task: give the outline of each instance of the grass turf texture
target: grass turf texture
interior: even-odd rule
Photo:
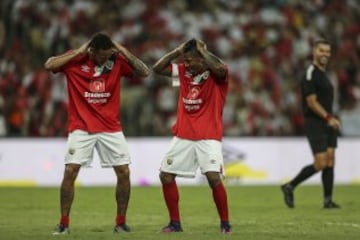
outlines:
[[[322,188],[318,186],[300,186],[295,193],[296,209],[287,209],[284,204],[279,186],[227,186],[231,220],[233,227],[233,234],[224,236],[219,233],[219,222],[210,191],[207,186],[193,187],[180,186],[180,204],[184,233],[166,234],[159,233],[160,228],[168,223],[168,218],[160,187],[133,187],[128,212],[127,222],[132,227],[132,232],[119,235],[113,235],[112,231],[115,215],[115,201],[113,188],[107,187],[77,187],[71,217],[71,234],[67,236],[52,236],[51,233],[59,219],[59,193],[57,188],[0,188],[0,239],[6,240],[59,239],[139,239],[143,240],[152,239],[194,239],[199,240],[222,239],[245,239],[249,240],[276,239],[314,239],[318,240],[345,239],[359,239],[360,233],[360,209],[359,186],[335,186],[335,199],[343,208],[339,210],[322,210]]]

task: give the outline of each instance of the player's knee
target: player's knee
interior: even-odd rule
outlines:
[[[74,179],[74,181],[77,176],[80,168],[80,166],[74,165],[66,165],[64,173],[64,179]]]
[[[160,172],[159,177],[162,184],[165,184],[173,182],[175,180],[175,176],[172,174],[167,173],[163,172]]]
[[[206,173],[206,175],[208,182],[209,186],[212,188],[216,186],[221,183],[221,179],[219,173]]]
[[[114,167],[116,174],[118,178],[128,178],[130,175],[130,170],[127,165],[125,166],[118,166]]]
[[[315,169],[318,171],[325,169],[327,167],[327,163],[326,161],[322,161],[320,162],[316,162],[314,165]]]
[[[334,167],[335,165],[335,158],[333,157],[329,157],[327,163],[327,167]]]

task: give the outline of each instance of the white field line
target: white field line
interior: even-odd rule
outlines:
[[[328,222],[325,224],[329,225],[333,225],[346,226],[357,228],[360,228],[360,224],[356,223],[348,222]]]

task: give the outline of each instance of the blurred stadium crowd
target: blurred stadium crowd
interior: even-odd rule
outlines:
[[[0,4],[0,136],[66,136],[66,106],[67,102],[66,87],[63,75],[50,73],[44,70],[43,63],[50,56],[61,53],[86,41],[97,31],[106,31],[117,41],[121,43],[150,66],[164,54],[184,41],[194,37],[205,41],[209,49],[229,64],[231,85],[224,113],[224,134],[228,136],[302,136],[303,124],[299,91],[299,80],[310,62],[311,42],[323,36],[333,43],[333,60],[329,68],[329,75],[336,88],[336,111],[343,122],[343,136],[360,135],[360,24],[360,2],[355,0],[239,0],[235,1],[221,0],[104,0],[2,0]],[[177,92],[172,89],[167,80],[151,74],[147,79],[124,79],[122,87],[121,119],[126,136],[169,136],[177,106]]]

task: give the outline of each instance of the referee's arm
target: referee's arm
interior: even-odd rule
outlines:
[[[312,111],[318,115],[323,119],[332,127],[336,129],[339,129],[341,125],[339,120],[327,112],[323,107],[317,100],[317,98],[316,94],[311,94],[306,97],[306,102],[308,106]]]

